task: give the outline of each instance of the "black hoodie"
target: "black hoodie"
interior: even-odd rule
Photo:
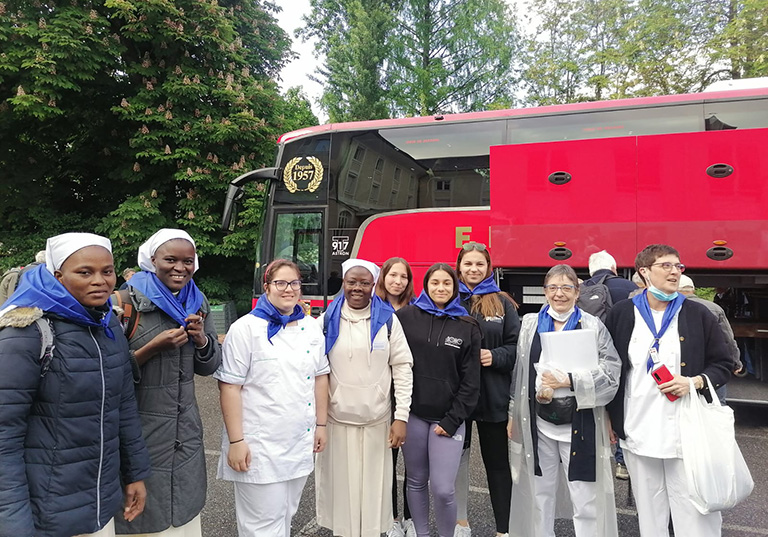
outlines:
[[[449,435],[454,435],[461,424],[470,416],[478,401],[480,385],[480,352],[482,335],[476,321],[469,317],[460,318],[438,317],[426,312],[411,304],[401,309],[396,313],[402,325],[413,356],[413,389],[411,413],[427,421],[436,421]]]

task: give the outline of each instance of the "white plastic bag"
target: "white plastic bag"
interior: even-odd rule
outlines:
[[[681,442],[683,461],[687,479],[689,498],[699,512],[703,514],[731,508],[749,496],[754,486],[752,477],[735,439],[733,410],[729,407],[721,405],[715,396],[712,403],[707,403],[704,397],[698,394],[691,378],[690,383],[690,393],[680,399],[680,416]],[[712,386],[707,377],[707,382]]]

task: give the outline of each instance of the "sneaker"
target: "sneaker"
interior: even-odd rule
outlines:
[[[405,537],[406,534],[400,521],[394,521],[393,527],[386,533],[386,537]]]
[[[405,537],[417,537],[417,535],[413,521],[410,519],[406,519],[402,521],[401,525],[405,535]]]
[[[454,537],[471,537],[471,528],[468,526],[462,526],[457,524],[455,527],[454,533]]]
[[[617,463],[615,473],[615,477],[620,480],[629,480],[629,475],[628,471],[626,467],[623,463]]]

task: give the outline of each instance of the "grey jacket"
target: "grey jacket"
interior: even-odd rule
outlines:
[[[146,482],[148,497],[144,512],[129,524],[119,516],[115,518],[117,534],[153,533],[186,524],[200,513],[205,503],[207,485],[202,423],[194,391],[194,374],[206,376],[213,374],[221,363],[222,355],[213,321],[209,315],[210,307],[206,298],[199,310],[206,315],[205,332],[209,341],[204,349],[196,350],[192,341],[173,351],[166,351],[152,357],[139,369],[134,362],[136,396],[145,440],[151,457],[152,475]],[[130,288],[131,298],[134,307],[140,314],[135,334],[129,342],[130,349],[134,351],[142,347],[164,330],[178,328],[178,324],[136,289]]]
[[[725,338],[729,351],[729,353],[733,360],[734,366],[732,371],[738,371],[743,367],[740,358],[740,352],[731,327],[723,308],[711,301],[700,298],[694,295],[691,296],[687,296],[687,300],[691,300],[703,304],[717,318],[718,324]]]

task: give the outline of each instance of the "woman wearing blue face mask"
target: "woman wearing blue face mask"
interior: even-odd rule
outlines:
[[[710,401],[715,389],[729,381],[731,362],[725,340],[714,316],[705,307],[678,294],[679,279],[685,268],[680,262],[678,251],[670,246],[657,244],[647,247],[636,256],[635,267],[648,288],[630,300],[616,303],[610,312],[606,323],[622,361],[622,374],[618,393],[609,407],[613,428],[621,440],[636,502],[641,536],[652,537],[667,535],[670,510],[676,535],[720,536],[722,520],[720,512],[701,515],[687,498],[688,494],[681,449],[678,403],[666,396],[679,397],[689,394],[689,378],[694,380],[695,388]],[[651,373],[666,367],[672,379],[657,385]],[[709,385],[702,374],[708,376],[713,385]]]
[[[470,416],[478,401],[480,378],[480,346],[482,337],[477,321],[460,305],[457,276],[448,264],[438,263],[429,268],[424,279],[424,290],[414,303],[399,310],[397,315],[403,326],[413,357],[413,395],[408,427],[408,440],[402,447],[407,472],[406,495],[418,537],[429,536],[429,491],[433,494],[438,535],[442,537],[451,537],[454,532],[457,510],[454,494],[454,486],[464,443],[465,421]]]

